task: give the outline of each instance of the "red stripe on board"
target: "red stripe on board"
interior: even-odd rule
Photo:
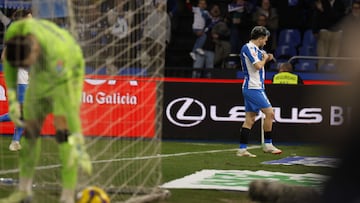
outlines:
[[[164,80],[162,81],[169,82],[190,82],[209,83],[243,83],[243,79],[205,79],[199,78],[201,79],[191,78],[164,78]],[[351,84],[348,82],[340,81],[336,81],[316,80],[304,80],[304,85],[347,85]],[[265,80],[265,84],[272,84],[272,81],[270,80]]]
[[[349,85],[350,83],[351,82],[337,81],[329,81],[313,80],[304,80],[304,85]]]
[[[174,82],[189,82],[208,83],[243,83],[244,79],[218,79],[196,78],[178,78],[174,77],[158,78],[145,77],[127,76],[115,76],[118,78],[123,78],[126,80],[130,80],[149,81],[153,81]],[[306,85],[349,85],[350,83],[351,82],[344,81],[322,80],[303,80],[305,86]],[[86,75],[87,78],[100,79],[111,79],[112,76],[102,75]],[[265,84],[272,84],[272,80],[265,80]]]
[[[107,75],[93,75],[89,74],[85,76],[87,77],[85,78],[99,79],[107,79],[116,78],[122,78],[125,80],[129,80],[149,81],[154,81],[175,82],[189,82],[208,83],[243,83],[244,79],[217,79],[195,78],[153,78],[147,77],[125,76],[115,76],[115,77]],[[350,83],[351,82],[339,81],[317,80],[303,80],[305,86],[306,85],[349,85]],[[265,80],[265,84],[272,84],[272,80]],[[3,76],[3,73],[0,73],[0,76]]]
[[[164,78],[164,80],[162,81],[169,82],[190,82],[207,83],[243,83],[243,79],[213,79],[195,78]]]

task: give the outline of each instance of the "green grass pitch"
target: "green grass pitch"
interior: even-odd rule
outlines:
[[[161,154],[164,155],[161,161],[162,165],[162,183],[163,183],[189,175],[197,171],[204,169],[235,170],[249,170],[254,171],[261,170],[290,173],[314,173],[328,175],[330,171],[325,167],[313,167],[298,165],[289,166],[277,165],[266,165],[260,162],[273,160],[295,155],[300,156],[328,156],[332,154],[317,145],[276,145],[284,151],[279,155],[264,154],[259,147],[250,151],[258,156],[255,158],[239,157],[235,156],[235,150],[239,145],[236,143],[196,142],[162,141]],[[170,189],[171,194],[168,199],[161,201],[161,203],[222,203],[244,202],[247,203],[251,202],[247,197],[247,192],[242,192],[219,190],[202,190],[180,189]],[[17,167],[17,162],[18,152],[11,152],[7,149],[10,142],[10,137],[2,136],[0,139],[0,155],[1,171],[13,169]],[[45,158],[41,159],[41,165],[52,164],[58,164],[57,159],[46,158],[45,154]],[[3,197],[11,191],[11,189],[0,186],[0,197]],[[47,149],[58,150],[53,141],[46,141],[46,145],[54,145],[53,147],[47,146]],[[53,174],[48,176],[50,182],[53,175],[58,179],[58,175]],[[14,173],[14,178],[17,178],[17,173]],[[56,194],[60,191],[52,191]],[[218,150],[212,153],[211,150]],[[51,152],[47,154],[51,156]]]

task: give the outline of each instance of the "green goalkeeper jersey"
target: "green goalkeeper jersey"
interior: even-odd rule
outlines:
[[[81,48],[69,32],[61,28],[51,21],[31,18],[21,20],[17,21],[11,24],[5,35],[5,41],[17,36],[23,36],[32,35],[37,39],[40,45],[40,54],[35,64],[29,67],[29,84],[25,94],[24,107],[24,119],[28,120],[41,119],[45,117],[49,112],[55,115],[63,115],[67,118],[70,132],[81,132],[81,124],[78,116],[81,103],[81,96],[82,92],[85,68],[85,63]],[[16,89],[16,84],[18,67],[12,67],[5,59],[4,64],[5,81],[8,89]]]
[[[62,164],[61,170],[62,184],[64,190],[69,194],[76,189],[78,164],[91,173],[91,164],[89,156],[85,151],[82,139],[82,129],[80,117],[81,98],[83,87],[85,67],[85,63],[81,48],[71,34],[50,21],[31,18],[27,18],[15,22],[11,24],[5,34],[5,42],[17,36],[31,36],[32,40],[36,39],[39,43],[40,49],[34,51],[39,51],[35,63],[29,67],[29,81],[24,100],[23,107],[23,116],[26,126],[26,133],[21,142],[22,146],[19,159],[20,177],[20,188],[31,182],[35,172],[35,167],[39,159],[41,143],[38,139],[32,139],[39,135],[37,131],[41,130],[37,124],[43,124],[47,115],[53,114],[56,132],[56,136],[59,143],[59,153]],[[7,89],[16,89],[18,67],[13,67],[5,58],[4,63],[4,70]],[[4,200],[4,202],[14,202],[12,196]],[[65,129],[62,118],[66,118]],[[69,133],[69,141],[72,140],[72,143],[66,141]],[[12,53],[8,52],[5,56],[13,57],[8,54]],[[57,136],[58,132],[61,132],[61,137]]]
[[[72,62],[76,63],[78,60],[82,60],[82,52],[76,41],[70,33],[66,30],[61,28],[51,21],[41,19],[29,18],[30,19],[25,19],[14,22],[9,27],[5,34],[5,42],[15,36],[19,36],[34,35],[39,42],[41,47],[41,56],[37,63],[30,67],[30,80],[35,80],[39,87],[46,85],[55,84],[67,78],[71,77],[75,70],[65,70],[68,68],[72,68]],[[8,88],[16,89],[16,84],[17,68],[12,67],[5,59],[4,65],[5,79]],[[83,68],[82,66],[77,68]]]

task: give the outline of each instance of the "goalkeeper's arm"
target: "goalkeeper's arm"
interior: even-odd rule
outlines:
[[[23,127],[23,122],[21,118],[21,107],[17,99],[17,94],[16,90],[18,69],[17,68],[10,65],[5,58],[4,63],[4,67],[5,79],[7,90],[7,94],[9,109],[9,115],[11,119],[17,127],[18,126]]]

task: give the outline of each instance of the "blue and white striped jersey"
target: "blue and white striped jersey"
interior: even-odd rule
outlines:
[[[262,60],[262,53],[263,51],[258,48],[255,44],[250,41],[242,47],[240,55],[242,68],[244,73],[244,79],[243,88],[248,89],[264,89],[265,70],[263,66],[260,70],[257,70],[254,66],[254,64]]]

